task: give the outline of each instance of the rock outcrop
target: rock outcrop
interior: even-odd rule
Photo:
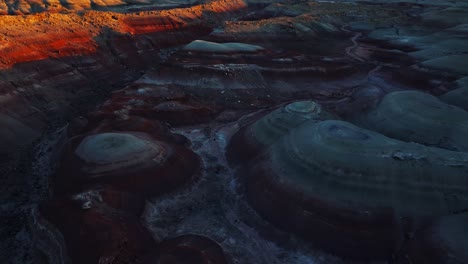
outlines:
[[[387,136],[409,142],[416,142],[427,145],[438,146],[465,152],[468,150],[468,142],[465,136],[468,131],[468,113],[462,109],[445,103],[430,94],[414,91],[403,91],[401,92],[396,92],[386,95],[376,109],[370,112],[361,123],[366,127],[379,132]]]
[[[468,224],[467,226],[468,216],[466,212],[443,217],[441,217],[427,227],[415,233],[402,255],[399,263],[405,264],[410,263],[436,263],[449,264],[447,263],[460,264],[468,262],[468,255],[466,249],[467,242],[465,234],[468,232]]]
[[[157,256],[156,243],[138,217],[141,215],[146,198],[175,190],[194,182],[200,170],[200,162],[198,156],[183,146],[185,142],[179,140],[165,128],[157,123],[137,118],[130,118],[124,121],[117,121],[108,120],[87,128],[92,131],[70,139],[63,151],[63,158],[55,177],[55,197],[42,209],[46,217],[57,226],[64,236],[71,258],[77,263],[101,263],[105,262],[140,263],[153,263]]]
[[[389,258],[403,241],[403,234],[427,218],[448,214],[453,211],[466,208],[468,200],[465,196],[467,183],[466,178],[468,157],[465,153],[453,152],[412,143],[406,143],[385,137],[374,132],[362,129],[342,121],[307,121],[276,142],[261,155],[240,170],[240,176],[245,182],[245,189],[250,202],[265,218],[286,230],[292,231],[331,252],[348,257],[367,258]],[[447,195],[457,198],[448,202]]]
[[[140,1],[0,1],[0,18],[0,237],[0,263],[65,263],[69,257],[75,263],[278,263],[348,263],[348,259],[378,259],[389,262],[442,263],[456,259],[465,261],[466,243],[454,233],[466,230],[467,191],[466,112],[466,1],[268,1],[264,0]]]

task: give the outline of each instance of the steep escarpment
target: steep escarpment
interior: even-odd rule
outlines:
[[[246,6],[242,1],[221,1],[183,9],[130,15],[89,11],[84,13],[60,14],[40,14],[32,16],[0,16],[2,26],[0,30],[3,40],[0,50],[1,89],[3,124],[10,131],[17,131],[19,126],[27,137],[22,137],[20,133],[10,133],[2,139],[2,153],[15,151],[7,146],[34,140],[40,133],[49,112],[59,109],[64,112],[69,108],[73,108],[73,100],[86,97],[87,93],[105,93],[141,75],[144,70],[160,61],[158,50],[182,44],[209,33],[213,25],[206,13],[235,11]]]
[[[167,0],[161,1],[147,0],[135,1],[115,0],[107,1],[82,0],[60,1],[56,0],[48,1],[26,0],[15,1],[5,0],[0,1],[0,14],[3,15],[9,14],[10,15],[23,15],[47,12],[53,13],[62,12],[70,12],[95,9],[100,10],[119,9],[124,10],[127,8],[132,9],[132,8],[137,10],[141,8],[152,9],[164,9],[173,8],[181,6],[193,5],[197,1],[189,0]]]
[[[2,43],[0,47],[0,102],[1,141],[0,146],[2,201],[1,213],[2,229],[1,234],[5,239],[1,246],[3,254],[1,258],[3,263],[16,262],[23,258],[27,261],[31,261],[41,255],[31,246],[36,238],[29,235],[34,227],[28,226],[32,219],[31,212],[40,200],[47,198],[43,186],[48,181],[35,178],[31,164],[34,155],[32,147],[47,133],[68,123],[72,127],[84,125],[80,119],[72,120],[73,116],[83,115],[108,96],[110,91],[125,86],[142,75],[148,68],[156,66],[160,61],[165,49],[189,42],[210,32],[214,22],[206,13],[218,12],[222,15],[243,7],[243,2],[236,1],[222,2],[174,10],[171,16],[165,11],[154,11],[137,14],[108,13],[91,11],[64,14],[54,13],[44,13],[27,16],[0,16]],[[182,26],[175,28],[161,19],[161,15],[184,22]],[[43,155],[49,155],[51,151],[46,151]],[[145,28],[143,36],[140,28]]]

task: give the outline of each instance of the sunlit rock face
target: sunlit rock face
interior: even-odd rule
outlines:
[[[313,38],[319,36],[329,36],[340,31],[333,25],[324,21],[318,21],[313,15],[305,14],[290,17],[288,16],[280,16],[281,12],[287,12],[284,5],[270,4],[268,7],[259,12],[257,12],[246,17],[245,21],[230,22],[226,24],[225,32],[237,37],[246,38],[262,36],[265,38],[277,38],[284,39],[290,37]],[[302,12],[299,10],[295,10],[295,12]],[[275,15],[271,15],[274,11]],[[272,9],[277,9],[272,12]],[[218,34],[221,36],[224,34]]]
[[[311,119],[291,127],[289,132],[271,141],[269,145],[263,145],[264,153],[253,157],[251,162],[244,162],[238,171],[250,204],[266,219],[281,228],[295,233],[323,249],[346,258],[375,259],[387,259],[402,245],[405,233],[410,232],[429,219],[447,214],[465,208],[468,204],[467,187],[468,157],[466,153],[450,151],[396,140],[342,121],[334,120],[321,121]],[[236,141],[237,133],[231,142],[235,145],[248,143],[249,141]],[[282,123],[280,118],[271,122],[280,128]],[[261,124],[265,117],[252,125]],[[256,138],[251,135],[250,142]],[[269,130],[263,127],[265,133]]]
[[[159,259],[159,263],[164,264],[224,264],[228,263],[225,258],[222,248],[215,242],[205,237],[196,235],[185,235],[162,241],[159,247],[160,252]]]
[[[0,142],[2,163],[11,163],[19,149],[28,148],[44,133],[49,123],[81,111],[103,100],[111,90],[123,87],[139,77],[146,67],[152,67],[161,61],[159,50],[184,44],[210,33],[215,22],[207,22],[213,18],[206,15],[216,13],[221,22],[223,15],[246,7],[243,1],[214,1],[192,5],[194,1],[162,1],[152,2],[147,5],[143,2],[135,3],[118,2],[123,5],[111,10],[104,8],[103,12],[90,10],[75,12],[83,3],[99,9],[101,4],[114,5],[115,1],[100,2],[72,1],[43,3],[39,1],[2,1],[0,6],[16,14],[27,13],[28,5],[43,6],[48,10],[37,9],[29,11],[39,14],[23,15],[0,15],[0,37],[2,41],[0,48],[0,124],[5,128],[1,133]],[[157,6],[170,4],[181,7],[175,10],[161,10]],[[198,105],[202,113],[207,113],[206,108]],[[147,9],[135,12],[126,8]],[[173,119],[164,111],[160,115]],[[212,118],[212,111],[208,107],[209,117]]]
[[[154,34],[160,32],[171,32],[172,36],[164,36],[163,40],[145,45],[162,46],[177,42],[186,43],[192,41],[194,37],[209,33],[213,23],[205,23],[213,19],[210,15],[217,14],[221,17],[230,13],[246,8],[246,4],[240,0],[229,1],[219,0],[191,6],[191,2],[180,3],[183,7],[173,10],[158,10],[159,1],[153,2],[146,6],[144,2],[139,3],[133,2],[128,4],[137,8],[142,8],[141,12],[131,12],[124,6],[103,12],[90,10],[79,13],[72,9],[89,9],[79,7],[81,3],[89,4],[94,7],[100,4],[87,1],[69,1],[63,10],[53,11],[27,16],[0,16],[0,35],[3,40],[0,50],[0,69],[8,69],[20,63],[67,57],[88,56],[103,53],[107,56],[109,51],[113,56],[123,55],[112,45],[127,45],[131,47],[137,45],[144,49],[148,49],[137,44],[142,40],[130,36],[136,36],[144,34]],[[135,54],[133,60],[144,60],[140,54]],[[108,40],[102,42],[96,40],[99,36]],[[114,5],[112,0],[102,4]],[[13,6],[8,12],[17,12]],[[28,12],[20,7],[19,13]],[[151,39],[161,37],[152,35]],[[70,8],[72,12],[63,12]],[[123,6],[128,3],[120,2]],[[40,1],[39,5],[45,4]]]
[[[415,233],[413,238],[409,242],[402,255],[399,263],[405,264],[414,263],[424,263],[433,264],[437,263],[446,264],[460,264],[468,262],[468,243],[466,234],[468,231],[468,214],[465,212],[443,217],[439,219],[427,227]]]
[[[468,141],[465,136],[468,132],[468,113],[462,109],[445,103],[430,94],[414,91],[404,91],[391,93],[384,97],[382,101],[377,108],[369,113],[362,122],[364,126],[379,132],[390,137],[410,142],[416,142],[429,145],[446,147],[446,148],[464,151],[468,150]]]
[[[19,15],[24,14],[30,14],[44,12],[54,12],[77,11],[92,9],[102,9],[120,6],[130,6],[136,4],[151,6],[158,8],[176,7],[193,4],[194,0],[165,0],[161,1],[147,0],[139,0],[135,1],[119,0],[78,0],[62,1],[54,0],[45,2],[32,0],[23,0],[15,2],[4,0],[0,1],[0,14],[15,14]]]

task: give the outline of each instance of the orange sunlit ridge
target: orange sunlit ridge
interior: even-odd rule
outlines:
[[[70,56],[87,55],[97,52],[98,44],[95,39],[105,28],[109,28],[118,33],[134,35],[168,31],[179,29],[193,25],[209,19],[207,14],[231,12],[247,7],[243,0],[216,0],[212,2],[186,8],[177,8],[169,10],[149,11],[125,14],[113,12],[85,11],[81,13],[69,13],[65,14],[53,13],[43,13],[25,16],[9,15],[0,16],[0,69],[6,69],[18,63]]]

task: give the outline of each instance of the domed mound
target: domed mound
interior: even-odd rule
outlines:
[[[76,263],[154,263],[157,258],[157,246],[149,231],[142,224],[139,218],[145,208],[145,198],[170,191],[189,182],[196,176],[200,166],[200,161],[197,155],[185,147],[186,138],[170,132],[167,126],[159,122],[132,116],[125,119],[101,119],[92,116],[87,125],[79,126],[77,131],[70,130],[70,134],[85,133],[70,139],[64,148],[59,170],[55,176],[55,194],[51,201],[44,205],[41,210],[48,220],[55,224],[64,236],[70,255]]]
[[[468,207],[468,154],[429,147],[414,143],[407,143],[388,138],[380,134],[360,128],[346,122],[334,120],[318,122],[312,120],[304,123],[275,143],[260,157],[245,167],[246,174],[243,180],[249,202],[265,218],[281,228],[294,232],[333,254],[354,258],[383,258],[390,257],[402,241],[403,231],[428,217],[439,216]]]
[[[184,47],[184,50],[189,51],[195,52],[212,53],[251,53],[260,51],[264,50],[264,48],[256,45],[252,45],[243,43],[218,43],[200,40],[195,40]]]
[[[468,133],[468,113],[462,109],[445,103],[433,96],[428,94],[416,91],[403,91],[387,94],[377,108],[369,113],[362,122],[364,126],[390,137],[406,141],[416,142],[429,145],[464,151],[468,150],[468,139],[466,136]]]
[[[244,162],[255,156],[265,147],[270,145],[286,134],[291,130],[308,120],[321,120],[332,119],[333,115],[324,110],[319,104],[313,101],[300,101],[284,105],[271,112],[250,125],[243,128],[233,137],[228,148],[228,156],[230,160]]]
[[[324,110],[322,108],[319,104],[313,101],[300,101],[288,104],[272,112],[253,124],[251,130],[253,136],[261,145],[266,146],[276,142],[281,137],[289,132],[290,130],[308,120],[324,120],[332,118],[333,116]]]
[[[199,167],[199,160],[196,154],[182,146],[157,140],[149,134],[141,132],[126,132],[109,132],[85,135],[72,138],[65,150],[65,155],[58,174],[57,181],[59,188],[78,188],[83,185],[94,183],[109,183],[115,187],[130,190],[157,192],[169,190],[190,180]]]
[[[441,100],[448,104],[454,105],[459,107],[467,111],[468,111],[468,76],[457,81],[459,88],[456,89],[449,92],[448,92],[440,97]]]
[[[414,263],[437,264],[459,264],[468,263],[468,213],[463,213],[444,217],[435,222],[428,228],[416,233],[414,239],[410,240],[409,244],[404,254],[399,263],[405,264]]]
[[[429,68],[453,73],[462,76],[466,76],[468,73],[468,54],[457,54],[453,55],[442,56],[434,59],[427,60],[421,63],[422,66]]]
[[[141,134],[131,133],[133,134],[117,133],[102,133],[85,137],[75,150],[75,154],[88,165],[82,168],[91,176],[97,176],[124,168],[129,168],[149,162],[157,164],[163,163],[167,155],[166,151],[162,143],[153,141]]]
[[[465,88],[459,88],[455,90],[449,92],[440,97],[440,99],[446,103],[457,106],[464,109],[464,110],[468,111],[468,87],[463,87]]]

